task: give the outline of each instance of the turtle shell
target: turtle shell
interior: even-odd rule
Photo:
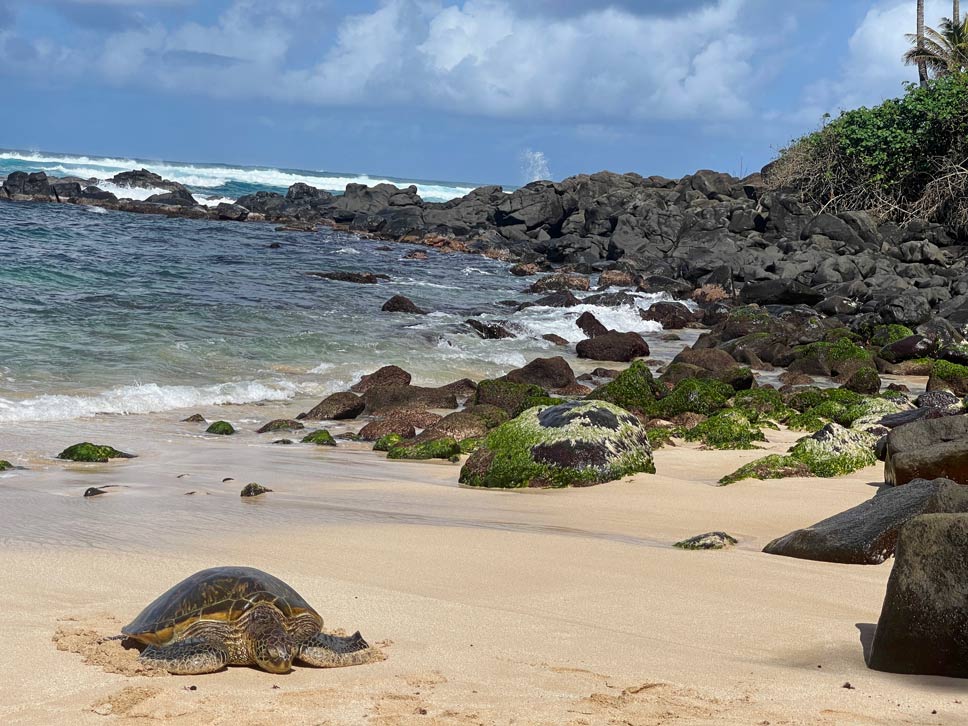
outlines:
[[[159,645],[167,644],[182,630],[198,620],[213,620],[231,622],[256,605],[266,602],[275,605],[285,617],[290,618],[307,612],[315,616],[322,626],[322,620],[316,611],[291,587],[280,579],[255,568],[226,566],[202,570],[181,581],[153,601],[129,624],[121,629],[123,634],[145,643]]]

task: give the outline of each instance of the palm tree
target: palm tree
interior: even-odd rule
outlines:
[[[961,22],[962,19],[960,11],[960,0],[953,0],[952,20],[956,22]]]
[[[923,62],[930,74],[936,77],[968,71],[968,16],[957,22],[947,18],[942,19],[939,30],[929,27],[925,28],[923,40],[914,34],[907,34],[907,39],[915,45],[904,55],[905,63],[919,65]]]
[[[916,49],[919,55],[917,62],[919,77],[919,83],[922,88],[927,86],[928,81],[927,62],[921,57],[924,47],[925,20],[924,19],[924,0],[917,0],[917,16]]]

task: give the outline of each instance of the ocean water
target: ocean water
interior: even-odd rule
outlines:
[[[387,182],[403,187],[414,183],[424,201],[440,202],[465,195],[474,188],[475,184],[428,180],[417,180],[359,174],[243,166],[88,156],[16,150],[0,150],[0,174],[4,177],[14,171],[43,171],[53,176],[72,176],[102,180],[110,178],[120,172],[144,168],[167,179],[185,184],[201,204],[213,205],[262,190],[284,193],[293,183],[302,182],[335,193],[342,193],[349,182],[371,185]],[[120,197],[143,199],[166,190],[119,188],[109,182],[100,181],[97,186]]]
[[[1,202],[0,213],[0,422],[67,421],[102,414],[140,414],[215,405],[308,399],[339,390],[383,364],[397,364],[412,372],[417,383],[441,384],[463,377],[497,376],[538,356],[557,355],[563,351],[539,337],[550,332],[578,342],[583,336],[573,321],[587,308],[612,328],[644,332],[657,354],[674,353],[680,346],[658,342],[659,325],[641,319],[638,312],[663,297],[641,294],[634,305],[615,308],[584,306],[567,310],[534,306],[518,313],[499,301],[535,299],[523,292],[531,280],[510,275],[507,264],[477,256],[445,254],[430,250],[427,261],[403,259],[411,246],[392,245],[326,229],[313,233],[279,233],[270,224],[241,224],[137,215],[72,205]],[[462,323],[472,315],[507,321],[522,337],[510,340],[483,341]],[[306,274],[315,271],[365,271],[387,274],[391,279],[376,286],[326,281]],[[433,314],[423,316],[382,313],[379,307],[394,294],[404,294]]]

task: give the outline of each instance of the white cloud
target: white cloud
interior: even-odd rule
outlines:
[[[759,0],[722,0],[689,3],[677,14],[670,14],[668,2],[650,16],[647,9],[632,12],[620,5],[589,4],[582,13],[537,14],[516,0],[385,0],[372,12],[344,17],[336,28],[320,27],[317,58],[294,68],[289,59],[295,52],[307,59],[307,23],[321,22],[321,0],[290,0],[269,4],[255,0],[236,0],[214,23],[140,27],[105,36],[94,68],[79,62],[91,58],[90,48],[75,48],[79,69],[101,73],[116,83],[148,83],[170,89],[238,97],[256,97],[320,105],[384,106],[406,104],[456,113],[575,122],[602,122],[653,119],[734,119],[749,116],[759,77],[755,69],[764,44],[749,27],[747,10]],[[121,5],[152,4],[150,0],[80,0]],[[778,33],[789,32],[777,15]]]
[[[917,81],[916,67],[905,65],[901,57],[910,46],[904,35],[916,30],[916,4],[907,0],[881,0],[872,6],[848,41],[848,53],[839,76],[833,79],[825,79],[809,85],[805,90],[803,106],[797,115],[803,120],[817,121],[823,113],[837,114],[841,110],[879,103],[887,98],[899,96],[902,92],[902,80]],[[936,26],[941,17],[951,16],[952,5],[948,0],[925,0],[926,25]]]

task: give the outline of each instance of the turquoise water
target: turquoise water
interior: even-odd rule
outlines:
[[[0,422],[67,420],[105,413],[138,414],[201,406],[308,398],[339,390],[383,364],[397,364],[412,372],[417,383],[442,384],[459,378],[498,375],[533,358],[570,352],[540,338],[550,332],[575,343],[583,337],[574,320],[587,309],[611,328],[652,333],[660,328],[638,314],[661,296],[640,295],[635,305],[613,308],[584,305],[568,309],[534,307],[518,312],[499,301],[535,299],[523,292],[531,280],[510,276],[507,264],[477,256],[445,254],[429,249],[427,261],[403,258],[413,247],[382,243],[327,229],[312,233],[279,233],[272,225],[211,222],[112,212],[88,206],[0,201]],[[140,165],[135,161],[72,157],[73,168],[50,169],[65,164],[62,157],[0,153],[0,174],[15,168],[85,175],[83,164],[119,165],[112,173]],[[204,187],[227,195],[242,191],[245,168],[192,164],[154,170],[189,184],[189,170],[209,185],[227,174],[222,187]],[[472,316],[505,322],[519,338],[484,342],[462,322]],[[388,275],[391,279],[376,286],[322,280],[307,274],[314,271],[363,271]],[[394,294],[404,294],[433,314],[421,316],[381,313],[380,306]],[[292,183],[283,170],[248,170],[283,182]],[[443,196],[464,192],[454,185],[436,189]]]

